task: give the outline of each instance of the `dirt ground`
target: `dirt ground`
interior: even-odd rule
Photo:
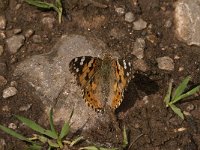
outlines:
[[[174,86],[178,85],[182,79],[188,75],[192,75],[192,80],[189,85],[191,87],[200,83],[200,47],[189,46],[177,40],[174,32],[173,13],[175,0],[139,0],[137,4],[137,0],[106,1],[90,0],[84,1],[72,0],[74,1],[66,0],[64,3],[65,13],[61,24],[58,24],[56,11],[43,11],[27,4],[25,2],[13,0],[3,0],[6,6],[2,13],[7,17],[7,26],[6,31],[7,35],[11,34],[13,29],[22,29],[22,33],[29,29],[33,29],[35,33],[41,36],[44,42],[38,44],[32,43],[31,38],[27,38],[24,45],[18,52],[13,55],[9,54],[6,50],[1,57],[1,61],[7,64],[7,70],[2,74],[9,81],[17,81],[18,87],[18,91],[17,95],[7,99],[0,98],[1,103],[0,108],[0,124],[7,125],[12,122],[18,125],[19,123],[12,115],[17,114],[22,115],[37,121],[39,120],[39,116],[43,113],[43,107],[38,96],[34,94],[34,89],[27,83],[21,79],[12,76],[13,70],[18,63],[31,56],[36,54],[47,53],[60,37],[64,34],[80,34],[91,37],[97,37],[107,44],[108,48],[112,51],[116,51],[123,56],[131,54],[136,38],[144,37],[146,42],[144,59],[149,69],[145,72],[136,74],[134,79],[131,81],[122,104],[116,113],[119,119],[121,125],[125,124],[128,130],[130,146],[126,149],[135,150],[163,150],[167,149],[174,150],[195,150],[200,149],[200,96],[198,95],[177,104],[177,106],[191,115],[186,116],[184,121],[174,114],[172,110],[166,108],[163,102],[163,98],[166,93],[170,78],[174,79]],[[141,18],[147,22],[148,27],[142,30],[138,31],[132,29],[132,23],[124,22],[124,15],[119,15],[115,10],[116,7],[124,7],[125,12],[132,11],[136,19]],[[166,56],[173,58],[179,55],[180,59],[175,60],[175,69],[171,71],[160,70],[157,65],[156,58]],[[11,150],[24,149],[26,144],[0,131],[0,137],[6,140],[6,150]],[[45,16],[53,16],[56,20],[52,29],[48,28],[40,20]],[[18,108],[21,106],[21,103],[32,103],[30,110],[25,112],[20,112]],[[31,131],[24,130],[24,127],[19,127],[19,131],[25,135],[29,135]],[[164,27],[166,20],[172,20],[172,25],[168,28]],[[6,104],[11,109],[7,111],[2,110]],[[17,4],[21,4],[18,10],[14,9]],[[184,67],[184,71],[178,71],[180,67]],[[0,43],[4,45],[5,41],[1,39]],[[100,137],[93,137],[95,142]],[[6,86],[0,88],[1,93]],[[116,141],[114,137],[109,141]],[[103,139],[106,135],[105,133],[101,138]],[[134,99],[129,100],[130,97],[134,97]],[[190,110],[191,106],[195,108]],[[164,46],[165,50],[161,50]],[[148,39],[147,36],[152,38]]]

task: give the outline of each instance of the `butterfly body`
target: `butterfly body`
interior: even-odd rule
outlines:
[[[108,107],[114,110],[119,107],[122,101],[123,97],[123,93],[128,83],[131,78],[131,63],[126,61],[122,59],[120,60],[113,58],[109,55],[106,54],[103,58],[103,59],[96,57],[87,56],[77,57],[72,60],[69,65],[70,69],[71,72],[75,74],[77,82],[81,87],[83,90],[83,96],[85,100],[89,107],[91,107],[97,111],[99,112],[104,110]]]

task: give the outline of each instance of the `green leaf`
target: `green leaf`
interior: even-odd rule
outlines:
[[[74,146],[76,144],[85,138],[82,137],[84,136],[80,136],[75,139],[70,143],[70,147]]]
[[[126,127],[124,125],[123,132],[123,142],[122,147],[125,148],[127,147],[128,143],[128,139],[126,129]]]
[[[200,85],[196,87],[189,91],[184,94],[181,95],[175,99],[174,99],[173,103],[175,103],[180,100],[190,96],[198,92],[199,90],[200,92]]]
[[[53,121],[53,109],[51,108],[49,116],[51,118],[49,118],[50,120],[50,124],[51,130],[57,137],[58,139],[58,134],[56,130],[55,129]]]
[[[33,5],[40,8],[46,9],[50,9],[55,7],[53,4],[44,2],[37,0],[26,0],[24,1],[31,5]]]
[[[10,135],[23,141],[26,141],[33,144],[35,143],[24,136],[14,131],[9,128],[5,127],[1,125],[0,126],[1,131],[2,130],[8,134],[10,134]]]
[[[42,146],[36,145],[32,145],[28,147],[27,150],[42,150]]]
[[[189,81],[191,78],[190,76],[189,76],[185,78],[176,89],[172,96],[172,100],[171,100],[174,105],[174,100],[182,94],[185,90]]]
[[[180,109],[174,105],[172,103],[170,106],[173,111],[182,119],[184,120],[184,116],[182,112],[181,113],[181,109]]]
[[[47,130],[43,128],[39,125],[35,123],[35,122],[31,120],[21,116],[15,115],[16,118],[22,122],[27,126],[32,129],[40,133],[55,139],[57,139],[57,135],[55,135],[55,133],[50,130]]]
[[[164,103],[165,101],[167,108],[170,101],[172,89],[172,79],[169,84],[168,90],[166,95],[164,99]]]

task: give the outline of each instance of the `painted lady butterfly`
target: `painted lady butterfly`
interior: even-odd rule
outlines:
[[[100,112],[104,111],[107,106],[113,110],[114,110],[119,107],[122,101],[124,89],[125,89],[132,76],[131,69],[131,62],[127,62],[126,60],[122,59],[116,59],[112,58],[109,54],[106,54],[103,58],[103,59],[96,57],[87,56],[77,57],[72,60],[71,61],[69,65],[70,70],[76,77],[78,83],[81,87],[83,90],[83,97],[88,105],[88,106],[93,108],[95,111]]]

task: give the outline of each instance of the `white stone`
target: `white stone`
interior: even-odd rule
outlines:
[[[14,87],[9,87],[3,90],[3,98],[7,98],[13,96],[17,94],[17,89]]]

